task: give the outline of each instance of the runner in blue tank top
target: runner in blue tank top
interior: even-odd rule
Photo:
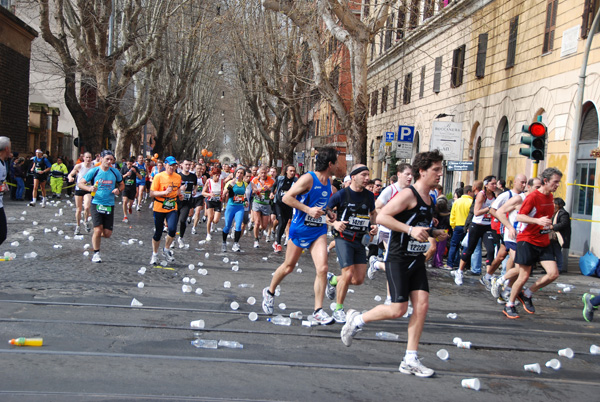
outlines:
[[[303,250],[308,248],[311,253],[316,270],[316,276],[314,284],[315,296],[315,308],[313,315],[314,320],[323,326],[333,323],[333,319],[322,309],[323,299],[325,292],[328,268],[327,259],[327,221],[325,208],[331,195],[331,188],[330,177],[337,172],[337,151],[333,148],[325,147],[320,150],[316,158],[315,172],[310,172],[302,176],[286,193],[283,198],[284,203],[295,209],[295,213],[290,226],[290,241],[287,246],[285,260],[282,265],[277,268],[269,287],[263,288],[263,310],[270,316],[273,312],[275,289],[295,267]]]

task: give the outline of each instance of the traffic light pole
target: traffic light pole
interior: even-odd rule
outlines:
[[[582,64],[579,77],[577,94],[575,100],[575,113],[572,131],[569,156],[568,160],[566,197],[565,204],[565,210],[572,215],[572,211],[574,191],[578,191],[573,184],[575,180],[576,174],[577,153],[581,128],[582,106],[584,94],[586,73],[588,60],[593,38],[597,30],[600,23],[600,8],[594,19],[586,41]]]
[[[535,178],[536,176],[537,178],[538,174],[539,161],[535,160],[533,162],[533,172],[531,177]]]

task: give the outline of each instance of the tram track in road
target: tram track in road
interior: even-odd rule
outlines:
[[[60,351],[25,349],[0,349],[0,355],[16,355],[64,357],[81,357],[129,359],[145,359],[157,361],[185,361],[192,362],[234,364],[298,368],[324,370],[340,370],[348,372],[364,373],[375,372],[398,373],[396,368],[392,369],[388,366],[373,365],[363,366],[344,364],[332,364],[311,362],[246,359],[199,356],[188,356],[145,354],[119,353],[76,351]],[[455,370],[449,370],[437,369],[436,376],[448,376],[464,378],[478,377],[489,380],[533,382],[552,384],[561,384],[600,387],[600,382],[563,378],[552,378],[539,376],[531,377],[520,375],[512,375]]]

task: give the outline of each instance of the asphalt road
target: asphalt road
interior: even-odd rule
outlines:
[[[185,234],[189,249],[175,250],[176,262],[160,269],[149,266],[153,225],[150,209],[134,213],[129,225],[119,222],[122,216],[119,210],[113,237],[102,241],[103,264],[94,264],[84,255],[84,245],[92,242],[90,233],[81,240],[73,239],[73,209],[64,200],[57,206],[27,208],[24,203],[5,200],[9,237],[0,250],[17,253],[17,259],[0,263],[0,355],[2,370],[0,377],[0,401],[252,400],[319,401],[382,401],[403,398],[420,401],[446,401],[471,400],[504,401],[510,398],[532,401],[559,400],[598,400],[600,356],[588,353],[591,344],[600,344],[599,320],[586,324],[581,315],[581,293],[600,287],[600,279],[567,273],[558,282],[573,285],[570,293],[560,293],[555,283],[537,293],[534,299],[538,311],[534,316],[522,312],[520,320],[507,320],[496,303],[474,277],[466,277],[464,286],[456,287],[447,271],[429,269],[431,293],[430,309],[419,353],[423,363],[437,372],[434,378],[422,379],[399,373],[398,366],[405,352],[407,319],[369,324],[357,337],[349,349],[339,341],[340,325],[305,327],[296,319],[290,327],[269,324],[260,306],[262,288],[268,285],[273,271],[284,260],[263,240],[259,249],[253,249],[251,237],[242,238],[242,253],[220,253],[220,232],[211,243],[199,244],[206,234],[203,227],[197,235]],[[312,312],[314,270],[309,254],[304,254],[298,264],[302,272],[294,272],[281,284],[281,295],[276,298],[276,313],[286,314],[299,310],[306,315]],[[385,299],[385,276],[379,273],[373,280],[351,289],[344,306],[364,310],[377,305],[376,294]],[[197,349],[190,342],[197,338],[208,340],[228,340],[243,343],[243,349]],[[9,346],[6,341],[20,336],[45,338],[42,348]],[[461,388],[461,379],[477,377],[481,382],[480,392]],[[192,289],[201,288],[202,294],[181,292],[184,277],[197,279]],[[374,336],[379,330],[400,334],[399,341],[381,341]],[[469,350],[455,348],[451,340],[457,336],[473,344]],[[568,346],[576,352],[573,360],[557,356],[557,351]],[[523,364],[541,363],[541,374],[523,371]],[[563,366],[557,372],[543,365],[552,358],[558,358]],[[440,348],[448,349],[451,358],[444,362],[435,356]],[[190,329],[190,321],[204,319],[205,330]],[[330,270],[338,274],[339,270],[334,253],[329,256]],[[235,272],[222,258],[239,261],[239,271]],[[248,314],[254,311],[260,315],[256,322],[249,321]],[[199,261],[209,273],[201,276],[197,271]],[[130,307],[133,297],[142,303],[143,307]],[[229,307],[234,300],[241,306],[236,312]],[[39,256],[25,260],[24,255],[33,251]],[[447,318],[447,313],[458,313],[456,320]],[[142,265],[148,269],[144,275],[137,274]],[[247,298],[254,297],[257,304],[248,305]],[[286,310],[277,309],[278,303],[286,303]],[[18,240],[19,247],[9,245]]]

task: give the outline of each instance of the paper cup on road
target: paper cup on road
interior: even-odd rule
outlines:
[[[248,317],[250,321],[256,321],[258,318],[258,316],[256,312],[253,312],[249,313]]]
[[[192,328],[196,328],[201,329],[205,328],[205,324],[204,320],[196,320],[190,322],[190,327]]]
[[[254,297],[250,297],[247,299],[247,303],[250,305],[254,305],[256,303],[256,299]]]
[[[472,389],[478,391],[479,391],[480,387],[480,380],[477,378],[473,378],[469,379],[464,379],[460,382],[463,388]]]
[[[137,287],[141,289],[142,288],[144,288],[144,284],[143,282],[139,282],[137,285]]]
[[[545,363],[545,365],[546,367],[551,368],[555,370],[559,370],[561,368],[561,364],[559,360],[557,359],[552,359]]]
[[[564,357],[571,359],[574,357],[574,353],[572,349],[570,348],[565,348],[558,351],[558,355]]]
[[[226,288],[226,289],[231,287],[231,283],[229,281],[225,281],[224,284],[224,288]]]
[[[590,352],[592,355],[596,355],[600,354],[600,347],[596,345],[591,345],[590,348]]]
[[[442,360],[446,360],[449,358],[449,354],[447,350],[445,349],[439,349],[436,354],[438,358]]]
[[[462,339],[460,337],[456,337],[453,339],[453,343],[456,345],[457,345],[462,342]]]
[[[233,310],[237,310],[239,307],[239,303],[238,303],[235,301],[233,301],[230,305],[231,309]]]
[[[541,368],[539,363],[534,363],[536,364],[528,364],[524,365],[524,369],[525,371],[534,372],[538,374],[542,373],[541,372]]]
[[[456,346],[459,348],[466,349],[470,349],[471,347],[471,342],[464,342],[460,341]]]

